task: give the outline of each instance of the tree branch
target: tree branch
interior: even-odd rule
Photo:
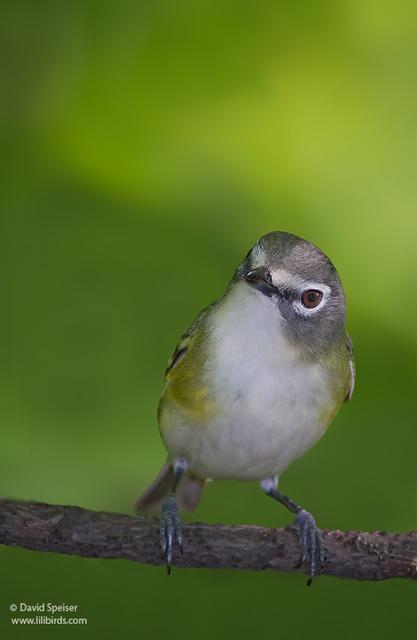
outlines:
[[[159,526],[157,522],[143,518],[120,514],[94,511],[72,506],[63,506],[3,499],[0,503],[0,544],[23,547],[28,549],[89,557],[112,558],[122,558],[153,565],[162,564],[159,542]],[[271,569],[282,571],[303,571],[298,566],[300,555],[296,532],[290,528],[280,529],[269,529],[257,526],[240,526],[196,524],[187,524],[183,526],[184,554],[174,553],[174,565],[182,567],[229,568],[258,570]],[[417,578],[417,534],[388,534],[384,532],[343,532],[337,530],[323,532],[327,557],[322,574],[364,580],[382,580],[390,578]]]

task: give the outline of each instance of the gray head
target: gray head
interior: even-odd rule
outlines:
[[[313,244],[297,236],[284,232],[271,232],[261,238],[251,250],[237,270],[232,283],[243,282],[256,290],[276,306],[290,339],[299,345],[304,354],[318,356],[345,333],[345,299],[342,285],[335,267],[323,252]]]

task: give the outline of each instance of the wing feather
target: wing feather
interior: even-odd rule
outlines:
[[[356,371],[354,355],[352,339],[348,334],[346,344],[349,356],[350,380],[350,387],[347,395],[345,399],[346,402],[351,400],[354,391],[356,378]]]
[[[165,378],[168,378],[173,369],[176,367],[186,354],[193,342],[196,333],[203,319],[208,311],[213,306],[214,302],[212,304],[204,308],[195,319],[189,328],[181,337],[177,345],[168,362],[165,372]]]

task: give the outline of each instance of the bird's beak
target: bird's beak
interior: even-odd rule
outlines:
[[[244,277],[246,282],[251,286],[256,289],[260,291],[266,295],[270,296],[277,293],[277,288],[273,285],[271,275],[269,271],[266,267],[262,266],[254,269],[246,273]]]

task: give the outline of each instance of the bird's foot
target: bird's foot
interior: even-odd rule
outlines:
[[[181,553],[183,552],[182,539],[182,533],[181,520],[177,503],[174,495],[169,495],[163,503],[161,511],[160,537],[162,553],[165,560],[168,576],[171,572],[171,566],[174,544],[178,543]]]
[[[314,577],[319,574],[325,559],[325,555],[322,534],[316,524],[314,517],[307,510],[300,509],[297,514],[293,525],[297,531],[302,552],[300,566],[307,561],[307,577],[308,575],[307,585],[310,586]]]

